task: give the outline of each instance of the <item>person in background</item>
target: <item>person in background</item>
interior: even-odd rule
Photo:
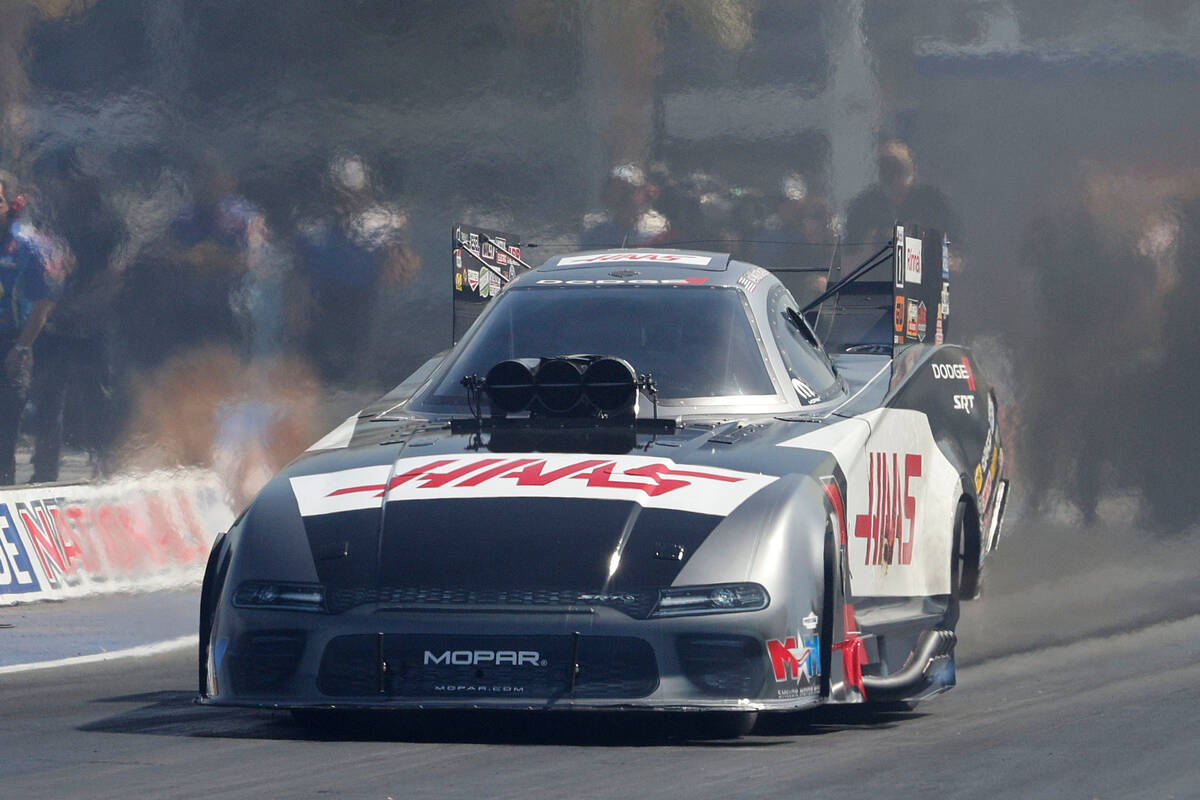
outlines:
[[[837,239],[837,224],[825,199],[811,190],[803,175],[796,171],[784,175],[780,181],[773,211],[761,221],[751,235],[752,243],[746,248],[748,260],[768,268],[794,269],[798,268],[818,270],[828,266],[834,253],[833,246]],[[823,272],[807,273],[781,273],[781,278],[799,300],[814,296],[824,289],[826,276]]]
[[[667,218],[651,207],[658,196],[658,188],[647,181],[643,168],[632,164],[622,164],[612,169],[605,184],[602,195],[605,211],[596,213],[590,213],[585,216],[580,241],[581,247],[591,249],[661,245],[672,238],[671,225]]]
[[[107,184],[96,171],[93,155],[77,147],[51,152],[34,163],[33,172],[38,188],[36,227],[42,234],[51,233],[46,252],[52,274],[57,263],[64,263],[62,289],[53,313],[34,345],[34,364],[29,397],[34,441],[31,483],[58,481],[63,443],[88,451],[94,475],[104,473],[116,433],[109,331],[117,279],[108,262],[120,242],[123,222],[108,199]]]
[[[420,260],[411,247],[408,215],[401,207],[379,200],[370,169],[357,154],[340,154],[329,165],[319,214],[299,221],[297,251],[307,280],[309,319],[305,348],[321,378],[328,384],[361,385],[374,379],[367,345],[383,287],[399,287],[409,282],[420,268]]]
[[[855,197],[848,207],[845,240],[850,247],[861,249],[865,257],[891,238],[893,223],[914,224],[942,231],[955,240],[961,240],[962,234],[958,217],[953,211],[945,195],[933,186],[918,182],[918,173],[908,145],[901,141],[894,139],[883,142],[878,151],[878,182]]]
[[[17,182],[13,176],[0,173],[0,292],[0,352],[4,353],[3,373],[0,377],[0,485],[11,485],[15,479],[15,448],[21,417],[26,401],[32,366],[32,349],[54,306],[59,291],[48,274],[46,259],[31,230],[16,224],[25,201],[17,192]]]

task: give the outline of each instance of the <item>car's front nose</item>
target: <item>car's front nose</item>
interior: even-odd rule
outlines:
[[[281,610],[243,609],[224,614],[212,642],[214,679],[206,703],[290,707],[410,707],[475,706],[530,708],[579,707],[752,708],[777,698],[767,644],[786,624],[782,605],[741,612],[635,619],[614,607],[582,605],[534,609],[513,607],[405,608],[374,603],[337,614],[307,614]]]

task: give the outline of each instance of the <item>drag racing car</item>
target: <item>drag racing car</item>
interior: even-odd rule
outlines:
[[[855,270],[830,274],[827,290],[803,307],[772,272],[719,253],[661,249],[596,251],[560,256],[528,269],[514,237],[458,225],[453,247],[457,342],[378,402],[354,415],[282,471],[214,545],[202,588],[199,694],[201,703],[291,709],[302,719],[347,709],[666,710],[726,720],[829,703],[912,703],[952,687],[959,602],[977,595],[985,557],[997,545],[1007,493],[996,397],[971,352],[949,342],[949,244],[941,232],[896,226],[893,241]]]

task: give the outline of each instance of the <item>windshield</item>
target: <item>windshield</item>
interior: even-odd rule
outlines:
[[[514,287],[498,297],[468,338],[450,357],[447,367],[439,371],[433,384],[417,398],[413,408],[424,410],[443,406],[466,407],[461,378],[471,374],[482,376],[495,364],[506,359],[585,354],[616,356],[626,359],[639,374],[652,373],[661,400],[777,394],[739,292],[730,287],[603,287],[588,286]]]

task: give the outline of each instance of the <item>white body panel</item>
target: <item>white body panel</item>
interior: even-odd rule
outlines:
[[[961,489],[959,475],[936,445],[926,415],[913,410],[882,408],[782,443],[782,446],[824,450],[833,454],[847,479],[846,513],[847,545],[852,591],[855,597],[914,597],[949,593],[954,512]]]
[[[777,477],[705,466],[678,465],[668,459],[623,455],[598,456],[542,453],[496,455],[483,453],[439,455],[399,459],[392,469],[384,465],[290,478],[302,517],[379,507],[385,495],[388,502],[424,499],[463,499],[507,497],[575,498],[632,501],[649,508],[661,508],[725,516],[760,489],[776,481]]]

